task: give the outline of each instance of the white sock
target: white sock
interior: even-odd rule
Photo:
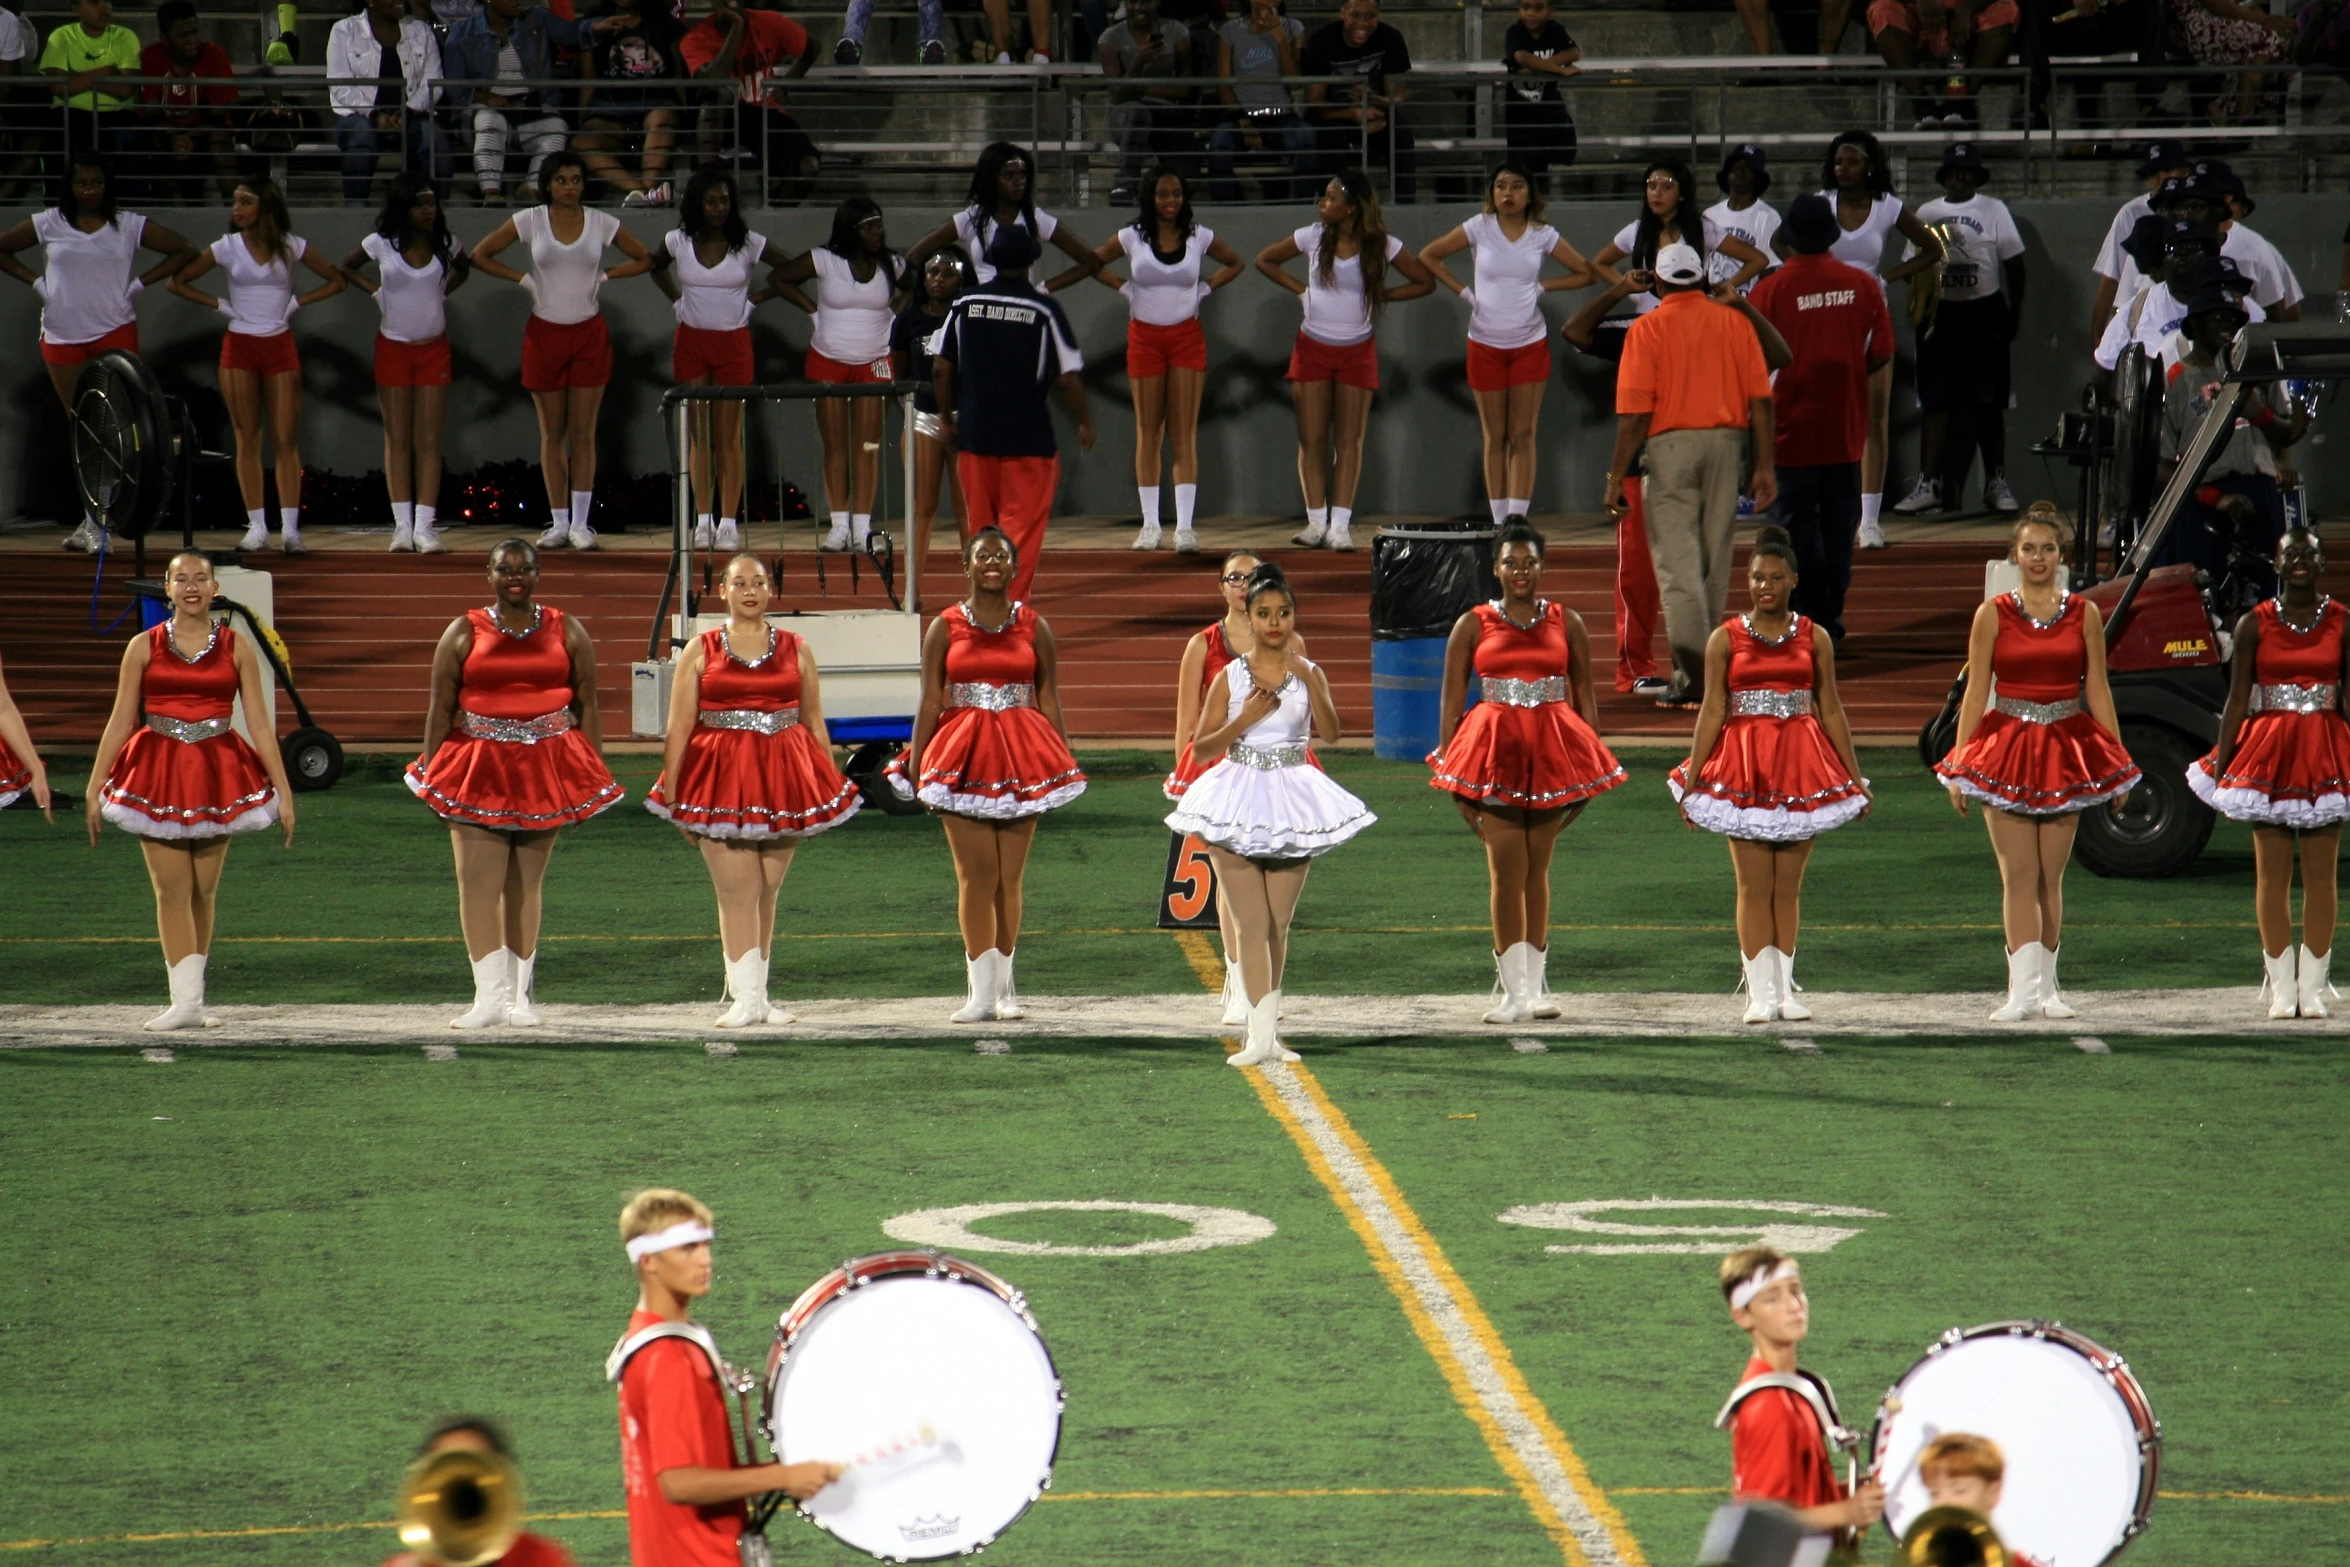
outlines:
[[[1160,520],[1160,500],[1161,486],[1155,485],[1137,485],[1142,524],[1147,527],[1159,525]]]
[[[247,511],[249,530],[266,532],[267,522],[266,508],[252,508]]]
[[[853,514],[851,518],[851,536],[852,542],[862,545],[870,535],[872,519],[870,514]]]
[[[568,530],[570,522],[570,511],[566,508],[551,508],[550,525],[550,531],[554,528],[560,528]]]
[[[718,527],[722,530],[732,530],[738,528],[738,519],[731,515],[727,515],[719,519]]]
[[[1329,521],[1332,531],[1345,531],[1350,527],[1352,511],[1351,507],[1332,506],[1329,510]]]
[[[571,505],[569,514],[575,527],[587,527],[592,514],[593,502],[593,491],[572,490],[570,493]]]
[[[713,526],[713,518],[711,513],[698,513],[696,517],[696,534],[708,534]]]
[[[1309,531],[1320,532],[1326,528],[1331,508],[1309,506],[1305,508]]]
[[[1510,503],[1504,499],[1489,498],[1489,509],[1493,523],[1498,527],[1507,516]]]
[[[850,513],[845,511],[837,511],[829,513],[829,519],[832,533],[844,535],[849,531]]]
[[[1194,524],[1198,484],[1179,483],[1174,486],[1177,526],[1179,532],[1192,531]]]
[[[411,530],[414,522],[415,503],[392,501],[391,508],[396,527],[402,530]]]
[[[1530,512],[1530,499],[1508,498],[1503,503],[1504,511],[1502,520],[1506,521],[1510,515],[1523,515]]]
[[[300,506],[296,505],[291,507],[280,507],[281,526],[286,535],[297,535],[299,527]]]
[[[433,527],[437,521],[437,505],[418,502],[413,504],[414,521],[416,526],[426,528]]]
[[[1861,524],[1865,526],[1879,522],[1883,498],[1882,492],[1863,493],[1861,497]]]

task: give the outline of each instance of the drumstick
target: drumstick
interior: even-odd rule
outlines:
[[[1922,1439],[1915,1450],[1906,1461],[1898,1475],[1884,1487],[1888,1499],[1910,1478],[1925,1450],[1929,1446],[1943,1434],[1939,1427],[1930,1422],[1921,1424]]]
[[[924,1421],[918,1426],[897,1435],[847,1460],[845,1467],[865,1467],[920,1449],[933,1448],[941,1444],[932,1422]]]

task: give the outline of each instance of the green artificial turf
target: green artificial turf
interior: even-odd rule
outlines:
[[[221,1003],[455,1001],[469,993],[445,832],[401,786],[390,763],[365,761],[329,792],[301,797],[301,833],[290,852],[265,833],[237,844],[226,871],[210,996]],[[1908,750],[1881,750],[1864,759],[1880,790],[1875,815],[1820,842],[1807,885],[1804,981],[1823,991],[1999,988],[1997,871],[1978,819],[1959,820]],[[1299,916],[1291,979],[1298,991],[1481,993],[1491,982],[1483,854],[1422,767],[1342,752],[1328,765],[1381,815],[1379,825],[1316,864]],[[1553,989],[1728,991],[1736,982],[1730,865],[1720,839],[1684,828],[1663,786],[1667,752],[1630,751],[1631,784],[1600,799],[1564,834],[1554,869]],[[632,798],[564,839],[548,879],[539,996],[556,1003],[716,999],[723,981],[709,883],[692,848],[637,804],[654,773],[650,759],[624,758],[616,769]],[[1153,929],[1167,846],[1158,756],[1124,753],[1089,757],[1093,788],[1040,825],[1028,874],[1021,986],[1032,993],[1167,993],[1195,983],[1179,948]],[[797,996],[948,994],[962,990],[950,860],[935,822],[871,812],[803,846],[782,896],[776,993]],[[93,852],[75,822],[47,827],[34,812],[0,813],[0,1003],[111,1000],[161,993],[147,885],[129,835],[108,829]],[[2249,832],[2223,824],[2192,871],[2162,882],[2105,881],[2076,866],[2068,879],[2067,988],[2248,984],[2258,980]]]

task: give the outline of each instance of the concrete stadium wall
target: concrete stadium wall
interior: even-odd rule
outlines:
[[[1478,427],[1462,364],[1466,311],[1447,294],[1391,307],[1380,333],[1383,387],[1374,408],[1358,509],[1368,515],[1481,513]],[[1208,304],[1211,362],[1202,427],[1202,515],[1297,513],[1294,429],[1282,376],[1299,316],[1295,300],[1251,273]],[[2078,399],[2088,374],[2089,261],[2113,210],[2106,202],[2023,201],[2014,207],[2030,249],[2026,327],[2017,343],[2009,470],[2019,496],[2073,501],[2073,471],[2025,454]],[[449,302],[457,367],[445,454],[453,471],[500,459],[536,458],[535,422],[517,375],[527,300],[517,288],[476,275]],[[296,327],[305,365],[304,457],[311,466],[358,474],[382,464],[370,366],[376,309],[353,290],[303,314]],[[1086,377],[1100,438],[1092,454],[1079,454],[1064,419],[1064,513],[1133,515],[1132,436],[1123,371],[1124,304],[1107,289],[1091,283],[1064,294],[1089,361]],[[0,280],[0,517],[18,515],[26,499],[61,493],[62,421],[37,353],[37,302],[30,291]],[[614,284],[604,298],[619,364],[601,424],[602,463],[643,473],[670,466],[655,409],[669,378],[670,306],[648,279]],[[1595,511],[1613,434],[1611,374],[1560,349],[1567,362],[1542,411],[1543,457],[1536,511]],[[220,325],[159,288],[139,300],[141,339],[155,371],[207,419],[219,421],[214,365]],[[2318,313],[2328,313],[2341,262],[2342,203],[2321,197],[2264,200],[2257,226],[2286,253]],[[771,302],[754,325],[762,377],[794,381],[809,325],[793,308]],[[1203,214],[1246,258],[1308,216],[1305,209],[1241,209]],[[1630,213],[1629,203],[1556,203],[1549,216],[1576,247],[1595,254]],[[2320,426],[2300,455],[2318,504],[2339,511],[2350,491],[2342,447]],[[304,236],[339,257],[365,232],[364,212],[310,208],[297,217]],[[800,209],[754,213],[759,230],[797,252],[824,237],[829,215]],[[1895,397],[1897,493],[1914,469],[1916,416],[1905,349]],[[1414,246],[1440,235],[1471,209],[1429,205],[1393,209],[1392,230]],[[812,496],[820,487],[811,418],[792,411],[786,469]],[[153,215],[198,241],[226,227],[218,209],[155,210]],[[902,245],[928,231],[941,213],[904,208],[889,215],[891,236]],[[623,221],[650,244],[675,220],[671,214],[630,212]],[[1095,242],[1109,234],[1113,215],[1098,209],[1070,214],[1074,229]],[[454,222],[473,241],[495,226],[496,214],[465,208]],[[1550,294],[1545,308],[1563,321],[1579,295]],[[206,433],[226,445],[224,423]]]

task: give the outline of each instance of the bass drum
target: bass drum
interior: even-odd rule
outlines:
[[[1968,1433],[1990,1438],[2004,1451],[2006,1467],[2002,1498],[1992,1522],[2004,1545],[2047,1567],[2096,1567],[2114,1557],[2148,1524],[2159,1472],[2160,1431],[2143,1390],[2120,1356],[2055,1322],[2007,1321],[1947,1333],[1887,1392],[1873,1428],[1871,1470],[1886,1489],[1886,1520],[1898,1539],[1930,1506],[1917,1461],[1927,1445],[1943,1434]]]
[[[807,1519],[849,1545],[886,1561],[928,1560],[978,1552],[1018,1519],[1051,1483],[1064,1400],[1056,1369],[1022,1294],[985,1269],[940,1253],[909,1250],[851,1260],[810,1287],[782,1316],[768,1362],[762,1429],[779,1462],[844,1462],[848,1472],[799,1507]]]

